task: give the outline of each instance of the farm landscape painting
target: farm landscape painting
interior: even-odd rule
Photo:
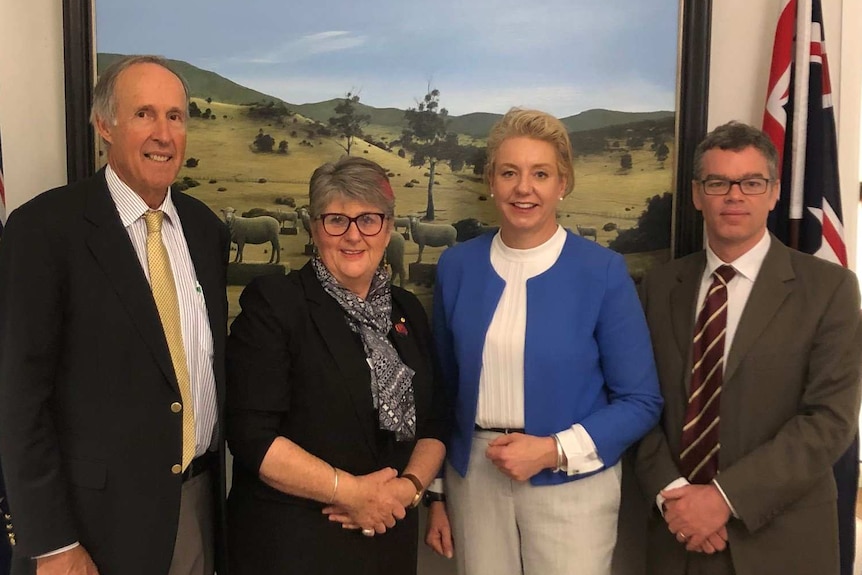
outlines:
[[[584,0],[438,2],[432,10],[425,4],[380,0],[367,3],[253,0],[228,14],[222,3],[156,1],[150,16],[128,0],[95,3],[97,72],[125,53],[156,53],[166,56],[189,83],[191,95],[186,162],[176,185],[202,200],[221,218],[267,215],[279,222],[275,240],[241,246],[243,266],[276,262],[287,270],[302,266],[312,252],[303,220],[309,177],[317,166],[347,154],[365,156],[386,168],[396,194],[396,223],[404,261],[389,263],[404,276],[395,278],[428,302],[434,264],[451,241],[422,244],[417,228],[429,225],[455,229],[455,241],[463,241],[496,225],[496,216],[481,177],[485,159],[485,138],[492,124],[512,106],[539,108],[558,116],[569,129],[576,154],[574,192],[559,205],[558,222],[574,232],[624,254],[635,278],[654,264],[670,259],[677,152],[677,53],[681,4],[659,0],[611,0],[600,5]],[[231,287],[232,313],[240,286]]]

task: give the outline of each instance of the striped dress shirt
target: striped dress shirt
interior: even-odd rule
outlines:
[[[159,208],[165,215],[162,227],[162,239],[168,252],[177,292],[186,359],[191,385],[194,406],[196,433],[196,456],[200,456],[209,449],[214,435],[217,416],[217,407],[213,359],[213,340],[204,295],[197,278],[179,216],[172,201],[169,188],[165,200]],[[107,184],[123,225],[128,233],[144,274],[149,282],[146,241],[147,231],[143,216],[149,208],[139,195],[126,185],[108,165],[106,169]]]

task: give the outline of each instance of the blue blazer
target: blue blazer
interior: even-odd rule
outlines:
[[[651,343],[642,309],[622,256],[569,232],[557,262],[549,270],[527,281],[527,315],[524,358],[525,430],[529,435],[547,436],[567,429],[576,423],[582,424],[591,437],[604,464],[609,468],[618,461],[625,450],[657,424],[663,403],[659,390]],[[453,429],[446,448],[450,464],[463,476],[467,472],[476,413],[485,336],[506,284],[491,266],[490,252],[493,233],[489,233],[446,250],[438,262],[433,319],[435,343],[453,411]],[[557,484],[581,478],[545,470],[530,479],[533,485]]]

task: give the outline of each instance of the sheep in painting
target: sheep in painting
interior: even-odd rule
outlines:
[[[579,235],[585,238],[592,237],[594,241],[597,241],[597,232],[596,228],[588,227],[584,227],[580,225],[576,225],[577,230]]]
[[[391,280],[394,285],[396,276],[399,278],[399,286],[403,287],[405,276],[404,259],[405,239],[401,233],[392,230],[390,233],[390,241],[385,250],[385,261],[390,265],[392,274]]]
[[[420,263],[425,246],[438,247],[446,246],[450,247],[456,243],[457,231],[452,225],[446,224],[432,224],[419,222],[419,218],[415,216],[410,216],[410,231],[412,240],[419,245],[418,256],[416,263]]]
[[[242,213],[242,217],[249,218],[264,216],[269,216],[275,218],[280,223],[282,228],[284,227],[285,223],[290,223],[293,228],[297,227],[298,214],[292,211],[270,210],[263,208],[252,208],[252,209]]]
[[[394,229],[397,231],[400,227],[406,230],[409,237],[410,221],[409,216],[396,216],[393,220],[394,224]]]
[[[310,214],[306,206],[302,206],[296,210],[303,227],[308,235],[308,240],[307,245],[312,245],[311,228],[311,221]]]
[[[231,241],[237,245],[237,254],[234,261],[240,263],[242,259],[243,250],[246,243],[259,244],[270,242],[272,249],[269,263],[279,263],[280,259],[279,234],[280,225],[278,221],[270,216],[261,216],[252,218],[236,217],[235,208],[227,207],[221,210],[224,216],[225,222],[229,228]]]

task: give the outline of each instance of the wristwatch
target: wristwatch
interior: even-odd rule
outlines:
[[[437,492],[426,490],[423,496],[423,503],[427,508],[434,502],[446,502],[446,494],[441,492]]]
[[[414,475],[410,473],[406,473],[401,475],[401,477],[409,480],[415,486],[416,492],[411,502],[407,507],[411,509],[417,507],[422,500],[424,489],[419,479]]]

